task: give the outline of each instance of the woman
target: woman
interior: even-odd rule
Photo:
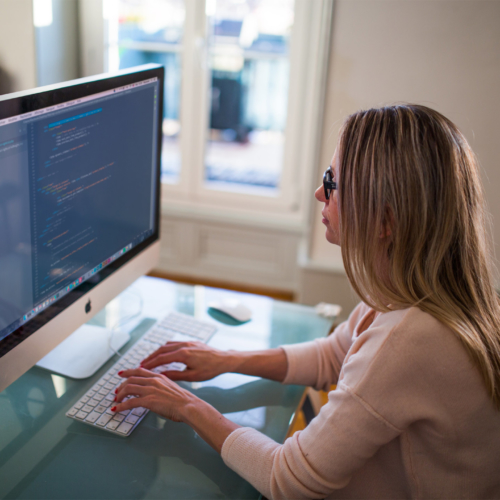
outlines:
[[[489,268],[483,201],[478,167],[471,149],[454,124],[437,112],[418,105],[403,105],[358,112],[346,119],[333,160],[315,197],[324,204],[323,214],[327,241],[341,246],[347,276],[362,301],[329,338],[255,353],[222,352],[197,343],[169,343],[144,360],[142,368],[122,373],[126,380],[118,389],[116,412],[142,405],[168,418],[187,423],[223,456],[224,462],[270,498],[498,498],[500,494],[500,309]],[[338,384],[323,409],[304,431],[298,432],[281,445],[252,429],[242,428],[221,416],[214,408],[177,386],[172,380],[206,380],[224,372],[237,372],[327,390],[333,382]],[[187,365],[186,371],[155,375],[149,369],[177,360]],[[140,396],[122,403],[127,394]]]

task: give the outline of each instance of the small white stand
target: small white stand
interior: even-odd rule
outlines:
[[[103,327],[85,324],[79,328],[37,363],[36,366],[64,376],[76,379],[82,379],[90,377],[120,349],[130,338],[129,334],[120,330],[112,331]]]

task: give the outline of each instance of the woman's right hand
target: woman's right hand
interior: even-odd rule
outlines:
[[[201,381],[208,380],[228,371],[230,371],[229,353],[212,348],[201,342],[177,342],[171,341],[161,347],[141,362],[141,367],[151,370],[159,366],[175,362],[182,363],[186,365],[185,371],[171,370],[162,372],[162,374],[173,380],[194,381]]]

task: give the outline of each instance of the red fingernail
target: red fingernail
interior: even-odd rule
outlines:
[[[116,396],[114,399],[115,403],[117,400]]]
[[[118,391],[118,389],[115,389],[114,392],[116,395]]]
[[[121,376],[123,373],[123,371],[119,371],[118,374],[119,375]]]
[[[116,411],[116,406],[114,406],[111,408],[111,412],[112,410],[113,412]]]

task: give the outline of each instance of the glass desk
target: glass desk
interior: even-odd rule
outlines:
[[[168,421],[150,412],[129,438],[120,437],[67,418],[65,413],[77,399],[89,389],[116,360],[116,355],[92,377],[83,381],[65,378],[34,367],[0,394],[0,498],[67,499],[245,498],[258,498],[259,494],[253,487],[226,466],[219,455],[185,424]],[[143,276],[92,319],[89,323],[111,327],[122,322],[121,328],[130,332],[131,340],[120,352],[127,350],[156,320],[174,309],[217,324],[219,329],[209,344],[222,349],[252,350],[275,347],[285,343],[302,342],[327,335],[333,321],[317,316],[311,307],[276,301],[265,297],[197,286],[189,286]],[[255,428],[279,442],[284,441],[291,420],[304,392],[304,387],[282,385],[275,382],[237,374],[225,374],[203,383],[181,383],[238,424]],[[252,321],[239,326],[229,326],[215,321],[206,311],[210,301],[236,296],[253,311]]]

